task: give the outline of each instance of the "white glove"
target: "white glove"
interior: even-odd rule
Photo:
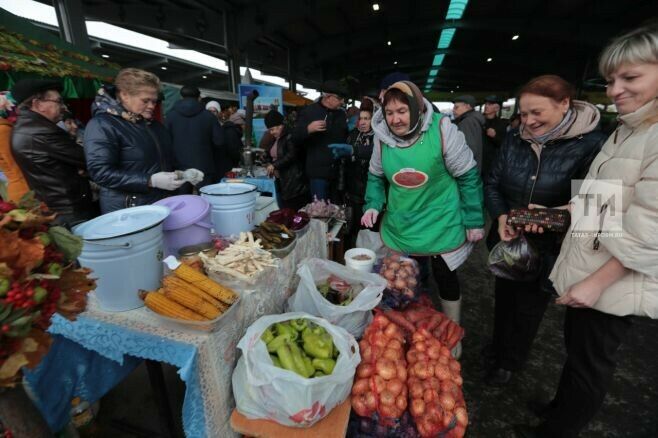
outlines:
[[[202,181],[204,177],[204,173],[198,169],[190,168],[191,169],[186,169],[183,173],[183,178],[184,180],[189,182],[193,185],[197,185],[198,184]]]
[[[467,240],[474,243],[479,241],[483,239],[484,237],[484,229],[468,229],[467,232]]]
[[[377,210],[373,209],[368,209],[363,215],[361,219],[361,224],[366,227],[371,228],[372,228],[377,221],[378,216],[379,212]]]
[[[152,175],[150,179],[150,183],[151,187],[157,188],[165,190],[172,191],[177,189],[186,181],[183,179],[179,179],[177,174],[174,172],[159,172]]]

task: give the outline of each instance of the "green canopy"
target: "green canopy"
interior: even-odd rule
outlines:
[[[0,89],[7,90],[17,81],[27,77],[62,78],[64,83],[64,98],[78,98],[93,97],[102,82],[112,82],[120,67],[64,41],[47,31],[32,24],[27,20],[0,9]]]

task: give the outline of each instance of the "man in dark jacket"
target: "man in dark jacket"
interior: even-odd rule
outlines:
[[[291,141],[291,137],[284,125],[284,116],[274,109],[267,113],[264,121],[268,131],[274,140],[267,148],[266,159],[269,163],[267,169],[268,174],[276,178],[279,203],[280,208],[291,208],[296,211],[308,204],[308,185],[303,170],[303,164],[299,158],[299,154],[296,145]]]
[[[336,81],[326,81],[321,88],[322,96],[320,100],[306,107],[300,112],[292,137],[293,143],[302,147],[306,153],[306,174],[309,179],[311,196],[315,196],[319,199],[331,199],[331,183],[335,178],[336,170],[335,161],[331,150],[328,145],[336,143],[345,143],[348,135],[347,123],[345,113],[341,107],[348,92]]]
[[[220,158],[218,149],[221,143],[221,126],[211,112],[205,110],[204,106],[200,102],[200,92],[197,87],[185,86],[179,91],[182,99],[174,104],[173,108],[167,115],[165,125],[171,136],[174,158],[177,168],[187,169],[192,168],[200,170],[204,173],[204,180],[196,186],[199,188],[219,182],[221,177],[218,171]],[[192,193],[193,187],[189,182],[180,188],[181,193]]]
[[[19,105],[19,114],[12,133],[12,152],[30,187],[35,193],[36,197],[45,203],[50,209],[58,214],[57,223],[71,226],[94,217],[97,212],[93,205],[89,181],[83,175],[86,170],[84,149],[75,142],[68,133],[58,127],[56,123],[60,121],[65,107],[60,92],[63,88],[60,82],[47,80],[26,79],[16,83],[11,92]]]
[[[483,174],[486,175],[490,168],[492,162],[506,135],[508,123],[506,119],[501,119],[498,115],[502,107],[502,99],[495,95],[490,95],[485,98],[484,110],[486,142],[484,142],[483,153]]]
[[[455,117],[454,121],[460,131],[464,134],[466,142],[472,151],[479,170],[482,171],[483,163],[483,153],[484,129],[485,121],[482,114],[473,109],[476,105],[476,101],[474,97],[470,95],[458,96],[454,101],[453,113]]]
[[[243,128],[245,124],[245,117],[244,110],[238,110],[231,115],[228,121],[223,123],[221,131],[221,137],[219,167],[219,176],[222,177],[233,168],[239,165],[242,151],[244,147],[242,140],[243,132]]]

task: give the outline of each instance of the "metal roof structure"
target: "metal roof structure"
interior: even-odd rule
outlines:
[[[130,55],[119,51],[110,54],[115,62],[153,68],[165,81],[181,83],[192,81],[202,87],[229,90],[239,77],[234,65],[254,67],[267,74],[280,76],[293,83],[301,82],[316,87],[325,79],[351,77],[355,95],[375,92],[382,77],[393,71],[407,72],[417,84],[435,99],[448,100],[451,92],[481,94],[495,92],[509,96],[520,85],[533,76],[549,73],[559,74],[579,87],[602,91],[602,82],[597,79],[597,58],[602,48],[612,37],[658,17],[658,3],[654,0],[524,0],[409,0],[404,2],[388,0],[89,0],[53,0],[60,14],[102,21],[167,40],[170,46],[195,50],[227,60],[230,71],[229,76],[203,68],[193,70],[170,59],[127,59]],[[113,51],[111,44],[101,43],[92,50]]]

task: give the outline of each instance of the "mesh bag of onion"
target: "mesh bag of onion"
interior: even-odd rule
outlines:
[[[384,257],[375,267],[375,272],[378,272],[387,282],[387,286],[383,293],[382,304],[393,309],[404,309],[408,304],[416,299],[419,289],[420,280],[419,276],[420,272],[418,264],[415,260],[396,253],[391,253]]]
[[[400,420],[407,408],[407,366],[404,349],[405,340],[402,330],[381,314],[377,314],[366,330],[359,344],[362,360],[356,371],[356,375],[352,390],[352,406],[355,413],[361,417],[371,418],[378,424],[391,428],[399,427]]]
[[[449,349],[443,345],[427,330],[421,328],[412,334],[412,345],[406,354],[408,365],[408,378],[407,382],[410,399],[409,404],[409,410],[415,422],[418,433],[422,437],[429,437],[442,436],[460,438],[464,436],[468,420],[462,388],[461,364],[452,357]]]

